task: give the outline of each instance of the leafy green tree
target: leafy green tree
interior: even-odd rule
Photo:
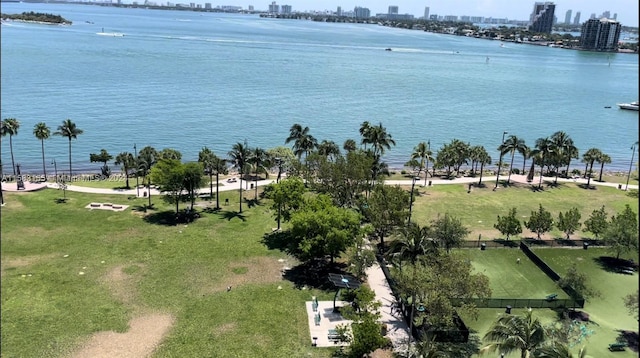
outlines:
[[[461,246],[462,242],[470,232],[462,223],[460,219],[445,212],[445,215],[434,220],[431,226],[433,236],[445,250],[448,254],[452,248]]]
[[[158,187],[159,191],[164,193],[164,200],[168,203],[175,204],[176,212],[177,216],[179,212],[179,204],[182,191],[184,187],[184,168],[181,162],[175,159],[161,159],[151,168],[150,177]]]
[[[536,233],[539,241],[541,238],[541,234],[545,233],[550,231],[553,225],[553,221],[550,213],[539,204],[539,211],[532,211],[529,220],[525,222],[525,227],[531,231]]]
[[[111,173],[110,169],[107,164],[113,157],[112,155],[108,153],[105,149],[101,149],[99,154],[90,153],[90,162],[94,163],[95,162],[103,163],[103,166],[101,168],[102,175],[106,177],[109,177]]]
[[[12,163],[13,175],[15,176],[17,175],[13,152],[12,139],[13,136],[18,134],[18,131],[20,127],[20,123],[17,119],[13,118],[5,118],[1,124],[1,128],[0,132],[3,137],[9,135],[10,150]]]
[[[68,138],[69,166],[69,178],[71,181],[72,175],[72,160],[71,145],[72,139],[77,139],[77,136],[83,134],[83,130],[77,128],[76,124],[69,119],[65,119],[61,125],[57,127],[57,131],[52,134],[57,135]]]
[[[509,240],[511,235],[516,235],[522,233],[522,226],[519,220],[516,216],[517,212],[515,207],[509,210],[509,214],[505,216],[498,215],[496,224],[494,224],[494,228],[495,228],[501,232],[501,234],[506,235],[506,239]]]
[[[588,219],[584,223],[586,231],[593,233],[596,239],[598,239],[600,234],[605,233],[608,225],[607,216],[604,205],[599,209],[593,211]]]
[[[513,165],[515,153],[523,151],[526,145],[524,140],[514,135],[510,135],[504,142],[504,143],[500,145],[499,149],[502,155],[509,153],[511,154],[511,159],[507,184],[509,184],[511,174],[513,169]]]
[[[369,181],[373,159],[370,155],[360,149],[337,157],[334,161],[330,161],[323,157],[319,156],[310,156],[311,164],[316,170],[316,176],[309,181],[310,187],[319,193],[329,195],[337,206],[344,207],[355,207],[361,199],[362,194],[368,189],[370,185]]]
[[[350,295],[353,305],[344,307],[342,313],[345,318],[353,321],[351,324],[351,334],[347,333],[346,327],[340,327],[340,329],[346,337],[346,341],[350,343],[346,356],[354,358],[360,358],[372,352],[389,344],[389,340],[381,335],[381,330],[382,326],[378,321],[381,316],[379,312],[380,302],[375,300],[375,292],[366,286],[361,286]]]
[[[629,314],[633,315],[637,320],[638,318],[638,314],[639,308],[638,310],[639,302],[639,292],[637,289],[636,292],[628,295],[623,298],[625,307],[628,309]]]
[[[362,279],[366,279],[366,270],[376,262],[375,252],[364,244],[364,240],[361,238],[356,238],[356,245],[348,247],[345,254],[346,254],[348,266],[346,270],[357,278]]]
[[[365,212],[374,229],[374,234],[380,241],[381,247],[384,248],[384,238],[390,234],[390,233],[404,224],[408,216],[407,205],[409,198],[408,193],[398,186],[382,185],[377,185],[372,192],[367,202],[368,208]]]
[[[204,184],[203,175],[203,168],[201,163],[197,162],[190,162],[182,165],[183,183],[183,188],[186,190],[190,200],[190,210],[193,211],[194,206],[197,195],[200,188]]]
[[[587,299],[600,296],[600,292],[591,286],[588,282],[588,278],[586,274],[580,271],[574,262],[569,268],[564,276],[557,281],[557,285],[562,289],[571,288],[569,291],[573,299],[578,299],[582,298]]]
[[[39,122],[34,126],[33,133],[36,138],[41,141],[41,148],[43,167],[44,180],[46,181],[47,179],[45,159],[44,140],[49,139],[51,135],[50,128],[43,122]]]
[[[618,259],[622,253],[631,252],[638,249],[638,214],[633,211],[627,203],[624,210],[611,218],[606,230],[604,241],[616,255]]]
[[[304,184],[300,178],[295,177],[291,177],[280,181],[279,183],[274,183],[270,184],[266,187],[264,192],[266,198],[273,200],[272,209],[276,211],[277,229],[280,230],[282,219],[286,222],[290,220],[292,213],[300,208],[304,202],[303,198],[306,191]]]
[[[565,233],[567,236],[567,240],[569,240],[571,234],[572,234],[581,227],[580,218],[581,220],[581,215],[577,208],[573,208],[569,209],[566,213],[560,212],[557,224],[558,229]]]
[[[123,171],[125,175],[126,181],[126,188],[130,188],[129,181],[130,172],[135,169],[136,165],[136,161],[132,153],[126,152],[121,152],[115,157],[114,164],[117,165],[121,165]]]
[[[239,213],[242,213],[242,209],[243,193],[242,183],[245,166],[248,162],[251,155],[251,151],[246,142],[244,143],[245,144],[238,142],[232,146],[232,150],[228,152],[229,158],[230,163],[232,163],[234,167],[238,169],[240,180],[240,186],[239,190],[240,194],[239,203]]]
[[[481,353],[500,351],[506,354],[519,351],[521,352],[521,358],[526,358],[531,357],[535,350],[543,346],[546,336],[545,330],[542,324],[538,318],[534,318],[530,308],[524,315],[510,315],[504,314],[496,320],[482,339],[490,343],[481,349]]]
[[[360,236],[360,218],[358,214],[350,209],[340,208],[333,205],[329,197],[322,195],[307,199],[301,209],[294,212],[291,216],[291,224],[290,235],[293,242],[298,249],[301,260],[306,261],[316,258],[323,258],[328,255],[331,262],[355,242],[356,237]]]
[[[155,148],[150,146],[146,146],[138,153],[137,164],[138,171],[136,175],[140,175],[146,179],[147,184],[148,202],[149,207],[153,206],[152,205],[151,200],[151,170],[158,160],[158,153]]]

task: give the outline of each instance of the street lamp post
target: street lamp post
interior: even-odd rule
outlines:
[[[630,176],[633,164],[636,147],[637,142],[635,143],[634,143],[631,149],[632,149],[632,156],[629,168],[628,175],[626,183],[625,190],[626,192],[628,189],[628,183],[629,185]]]
[[[134,152],[135,158],[134,156],[135,161],[136,171],[135,170],[136,178],[136,185],[137,197],[139,197],[139,177],[138,179],[139,164],[137,152],[137,148],[135,142],[134,145]]]
[[[498,167],[495,186],[493,190],[494,191],[496,190],[499,184],[499,176],[502,163],[502,148],[500,148],[499,148],[500,152]],[[509,132],[506,131],[503,131],[502,139],[501,143],[501,147],[504,145],[504,139],[505,135]]]

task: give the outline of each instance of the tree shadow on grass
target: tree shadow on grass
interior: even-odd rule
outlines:
[[[169,226],[174,226],[177,224],[176,215],[174,211],[162,211],[149,214],[144,217],[144,221],[153,224]]]
[[[54,199],[54,201],[56,204],[64,204],[69,200],[66,198],[58,198]]]
[[[638,270],[638,263],[629,260],[623,259],[607,256],[599,256],[592,259],[604,270],[608,272],[630,274],[632,274]]]
[[[246,217],[241,213],[236,211],[224,211],[226,212],[222,212],[220,216],[221,219],[226,219],[227,221],[231,221],[232,219],[237,218],[243,221],[246,221]]]
[[[508,247],[515,248],[519,246],[519,244],[518,242],[504,239],[494,239],[493,241],[504,246],[504,247]]]
[[[577,185],[579,188],[587,190],[597,190],[597,186],[593,185],[586,186],[588,185],[586,183],[582,183]]]
[[[619,334],[617,338],[617,342],[622,342],[627,344],[628,348],[634,352],[639,353],[639,336],[638,332],[629,331],[623,330],[616,330]]]
[[[153,205],[151,206],[149,206],[146,204],[142,205],[136,205],[132,206],[132,210],[137,212],[141,212],[145,213],[149,210],[153,210],[154,209]]]
[[[209,207],[207,207],[202,210],[204,213],[211,214],[219,213],[221,210],[221,208]]]
[[[272,231],[274,232],[266,233],[263,237],[262,242],[268,249],[273,250],[279,250],[293,256],[297,256],[299,253],[295,244],[296,243],[291,240],[289,232],[285,231]]]
[[[340,263],[331,263],[323,259],[315,259],[310,261],[300,264],[284,272],[283,278],[293,283],[295,287],[299,289],[305,286],[326,291],[336,291],[337,289],[328,279],[330,273],[349,275],[345,272],[346,264]]]
[[[247,204],[248,208],[252,208],[260,204],[258,199],[245,199],[245,201]]]

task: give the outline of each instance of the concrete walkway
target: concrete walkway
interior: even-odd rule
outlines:
[[[376,298],[382,304],[380,310],[381,316],[380,323],[387,325],[387,337],[391,340],[395,352],[406,352],[408,348],[409,332],[409,328],[403,319],[401,314],[395,315],[396,312],[392,309],[396,301],[394,296],[383,272],[377,261],[375,264],[366,270],[367,277],[367,281],[371,289],[375,292]]]

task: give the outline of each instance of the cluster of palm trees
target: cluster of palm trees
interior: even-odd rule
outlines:
[[[79,129],[74,122],[69,119],[65,119],[57,128],[53,135],[61,136],[68,139],[69,167],[69,175],[72,176],[72,150],[71,152],[72,139],[77,139],[77,136],[82,134],[83,130]],[[20,121],[15,118],[4,118],[0,125],[0,133],[1,137],[9,136],[10,147],[13,175],[17,175],[12,142],[13,136],[18,135],[18,131],[20,127]],[[46,170],[44,144],[45,140],[50,138],[51,134],[52,134],[50,128],[43,122],[38,122],[33,129],[33,134],[37,139],[41,141],[41,145],[44,179],[47,179]]]

